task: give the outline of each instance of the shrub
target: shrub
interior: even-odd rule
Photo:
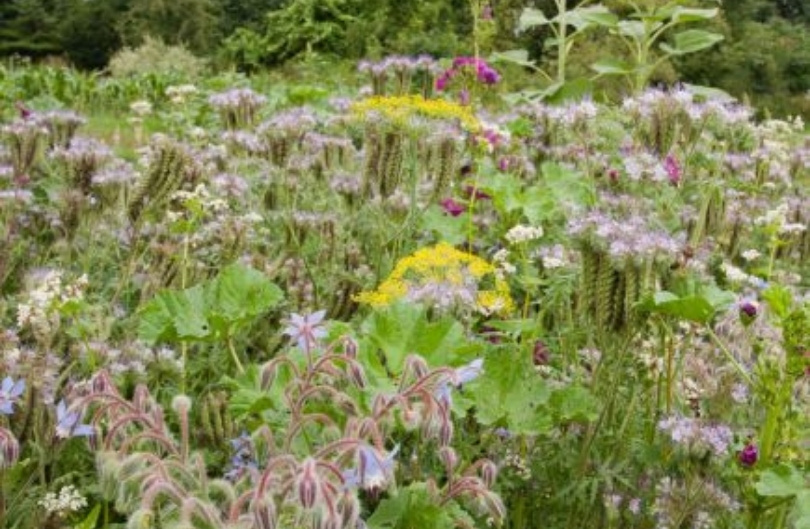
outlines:
[[[142,44],[137,49],[125,48],[114,55],[110,61],[108,68],[113,77],[125,77],[143,74],[156,73],[173,73],[189,78],[199,77],[204,71],[206,67],[206,61],[196,56],[181,45],[174,46],[165,44],[162,40],[147,36]]]

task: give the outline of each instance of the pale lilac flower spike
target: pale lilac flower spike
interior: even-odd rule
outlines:
[[[307,351],[313,349],[319,339],[324,338],[327,334],[323,321],[326,314],[326,310],[322,310],[306,315],[301,315],[294,313],[291,314],[283,334],[288,336],[294,341],[301,350]]]
[[[13,412],[13,406],[18,398],[21,396],[25,389],[25,379],[20,379],[15,382],[11,377],[6,377],[3,381],[0,387],[0,414],[7,415],[11,415]]]
[[[71,437],[85,437],[95,435],[95,430],[92,425],[81,424],[81,414],[76,411],[70,411],[62,399],[57,406],[56,438],[65,439]]]

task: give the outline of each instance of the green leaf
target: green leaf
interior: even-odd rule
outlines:
[[[284,296],[280,288],[259,271],[239,264],[233,264],[223,269],[220,273],[205,289],[205,303],[207,316],[216,326],[219,331],[224,332],[226,328],[248,321],[264,313],[281,302]]]
[[[578,78],[566,82],[560,86],[557,90],[549,94],[545,99],[548,103],[555,104],[560,104],[567,101],[580,100],[591,95],[594,90],[594,85],[592,81],[586,78]]]
[[[661,49],[667,53],[673,55],[683,55],[696,52],[710,47],[724,39],[722,35],[702,30],[689,30],[678,33],[674,37],[674,47],[664,43],[661,44]]]
[[[643,40],[646,35],[646,29],[644,23],[640,21],[630,21],[625,20],[618,22],[617,26],[619,34],[631,37],[637,40]]]
[[[535,61],[530,60],[528,50],[522,49],[515,49],[502,52],[497,52],[490,55],[489,62],[493,63],[502,62],[507,62],[526,67],[533,67],[536,65]]]
[[[593,5],[595,6],[581,7],[568,10],[554,18],[554,22],[564,21],[565,23],[573,26],[579,30],[583,30],[592,26],[615,27],[618,22],[618,17],[610,12],[607,8],[601,5]]]
[[[101,505],[97,503],[94,507],[82,521],[74,525],[73,529],[94,529],[96,525],[101,509]]]
[[[453,529],[459,516],[465,522],[473,522],[470,517],[454,504],[440,505],[434,500],[428,491],[425,483],[417,482],[399,490],[395,494],[382,500],[374,512],[367,520],[367,525],[371,529]]]
[[[807,485],[803,476],[792,466],[786,464],[782,464],[765,471],[761,474],[759,480],[755,485],[756,492],[763,496],[771,496],[782,497],[793,496],[804,491]]]
[[[432,205],[427,210],[421,219],[421,229],[432,232],[438,239],[456,245],[466,241],[468,235],[469,221],[469,213],[465,213],[458,216],[454,217],[444,211],[442,207],[437,205]]]
[[[139,338],[151,344],[161,341],[209,340],[231,331],[234,326],[251,320],[279,303],[283,298],[283,292],[260,272],[241,265],[232,265],[225,268],[212,280],[181,291],[164,291],[159,293],[141,309],[138,331]]]
[[[546,406],[550,396],[550,391],[542,377],[538,376],[531,363],[530,354],[512,349],[500,349],[486,357],[482,374],[473,385],[471,395],[475,402],[477,418],[482,424],[489,426],[502,424],[514,434],[536,435],[546,433],[553,427],[552,415]]]
[[[436,321],[428,321],[426,308],[417,304],[401,302],[383,309],[376,310],[362,323],[362,329],[373,345],[381,350],[385,358],[387,369],[393,374],[401,373],[405,358],[410,354],[415,353],[420,355],[432,366],[457,365],[460,359],[458,353],[466,343],[463,326],[450,316],[445,316]]]
[[[573,385],[561,389],[555,390],[550,397],[550,406],[553,411],[555,417],[558,421],[565,422],[575,421],[580,422],[589,422],[595,420],[599,414],[599,409],[598,402],[591,392],[581,386]]]
[[[705,20],[711,19],[717,16],[719,10],[716,8],[709,9],[689,8],[678,6],[674,11],[671,19],[675,22],[682,23]]]
[[[762,292],[762,297],[772,311],[780,318],[785,318],[788,314],[792,305],[792,295],[788,289],[779,285],[772,285]]]
[[[618,59],[606,58],[591,64],[591,69],[602,75],[626,75],[632,73],[632,65],[624,61]]]
[[[521,14],[518,22],[517,31],[522,32],[535,27],[545,25],[550,22],[540,10],[533,8],[525,8]]]

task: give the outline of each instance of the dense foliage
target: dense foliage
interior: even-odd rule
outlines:
[[[449,56],[470,52],[477,16],[472,12],[485,6],[494,18],[485,53],[521,48],[529,50],[533,58],[542,62],[554,59],[552,35],[544,29],[516,33],[522,8],[534,7],[551,16],[559,8],[560,0],[495,0],[488,2],[465,0],[259,0],[9,0],[0,4],[0,55],[20,55],[34,58],[61,57],[80,68],[102,69],[122,46],[137,47],[148,36],[171,45],[182,45],[216,65],[231,65],[248,72],[276,66],[297,57],[317,53],[345,59],[382,56],[391,53]],[[810,7],[801,0],[743,0],[720,3],[710,0],[697,0],[690,5],[722,8],[722,14],[712,24],[726,39],[708,55],[666,63],[653,78],[668,83],[678,80],[722,88],[738,97],[746,97],[777,115],[808,114],[807,94],[810,87]],[[585,74],[595,55],[607,48],[602,33],[588,33],[571,59],[572,66]],[[637,2],[610,0],[603,3],[623,17],[639,6],[647,10],[666,3],[660,0]],[[561,2],[573,9],[575,2]]]

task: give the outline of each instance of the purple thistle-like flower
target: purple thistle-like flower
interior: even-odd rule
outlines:
[[[6,415],[10,415],[14,412],[13,407],[16,402],[23,393],[25,389],[25,379],[19,379],[15,382],[11,377],[6,377],[3,381],[0,387],[0,414]]]
[[[65,439],[72,437],[87,437],[95,434],[95,430],[92,425],[81,424],[82,413],[75,411],[71,411],[62,399],[57,406],[56,413],[57,413],[56,438]]]
[[[741,464],[745,466],[750,467],[754,465],[758,460],[758,448],[752,443],[748,443],[740,453],[738,457]]]
[[[322,310],[307,315],[291,314],[283,334],[288,336],[294,341],[301,350],[308,351],[312,349],[320,339],[324,338],[327,334],[323,321],[326,314],[326,310]]]
[[[465,205],[457,202],[451,198],[448,198],[441,201],[441,205],[444,211],[454,217],[456,217],[464,213],[467,209]]]

